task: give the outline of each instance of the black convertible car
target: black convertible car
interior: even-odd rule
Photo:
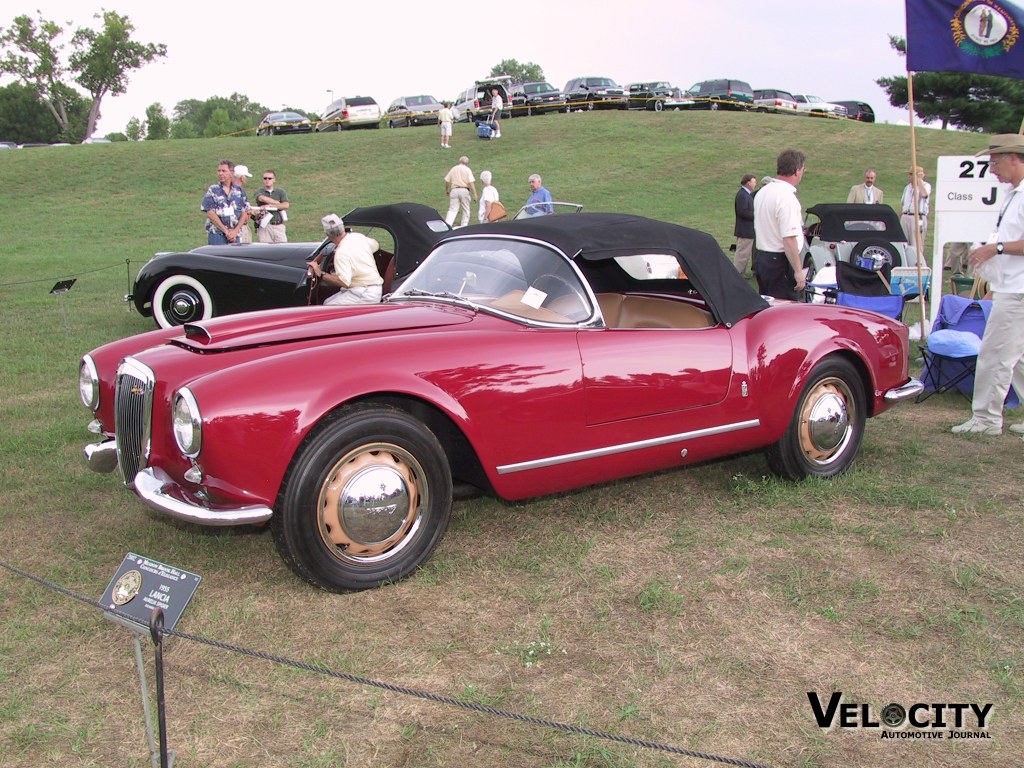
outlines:
[[[158,253],[140,269],[130,297],[142,316],[153,316],[158,326],[166,328],[240,312],[321,303],[328,294],[322,284],[312,291],[307,263],[316,258],[329,256],[334,246],[326,239],[320,242],[301,242],[281,244],[254,243],[199,247],[191,251]],[[382,248],[376,255],[378,269],[384,278],[384,293],[415,269],[439,239],[451,230],[434,208],[414,203],[394,204],[357,208],[343,215],[347,229],[356,229],[378,240]]]

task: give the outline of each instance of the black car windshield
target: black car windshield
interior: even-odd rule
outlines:
[[[588,78],[586,81],[586,85],[591,88],[598,87],[616,87],[616,84],[611,79],[605,78]]]
[[[420,106],[427,105],[431,105],[436,103],[432,96],[417,96],[415,97],[411,97],[406,101],[410,105]]]
[[[524,85],[524,92],[531,94],[543,93],[557,90],[552,86],[546,82],[544,83],[535,83]]]
[[[389,300],[438,300],[468,303],[485,312],[546,324],[573,324],[589,319],[594,311],[589,294],[577,272],[564,257],[554,250],[539,243],[492,237],[475,237],[451,240],[440,245],[392,296]]]

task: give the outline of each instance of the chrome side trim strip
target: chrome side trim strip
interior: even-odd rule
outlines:
[[[499,466],[496,471],[502,475],[564,464],[655,447],[676,442],[691,440],[753,428],[760,426],[760,419],[752,420],[670,435],[629,443],[610,446],[603,448],[551,457],[513,464]]]

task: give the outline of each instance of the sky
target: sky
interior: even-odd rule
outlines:
[[[544,3],[434,2],[427,0],[385,0],[337,3],[205,2],[182,0],[171,4],[125,0],[31,0],[24,7],[0,13],[0,26],[5,27],[19,14],[72,24],[72,28],[100,25],[92,16],[105,8],[127,16],[135,26],[135,41],[166,44],[167,56],[132,73],[126,94],[103,99],[97,135],[123,130],[132,116],[144,119],[146,107],[158,101],[170,117],[178,101],[241,93],[274,111],[289,106],[320,114],[334,96],[370,95],[384,108],[396,97],[423,93],[450,100],[504,59],[537,63],[551,83],[561,89],[570,78],[586,75],[610,77],[622,85],[635,81],[668,80],[684,89],[701,80],[724,77],[745,80],[755,88],[778,88],[834,100],[860,100],[872,105],[880,122],[907,123],[906,110],[893,109],[875,79],[905,73],[904,60],[889,45],[888,35],[905,36],[905,4],[897,0],[860,0],[850,3],[815,0],[629,0],[548,0]]]

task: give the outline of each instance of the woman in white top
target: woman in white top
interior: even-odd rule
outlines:
[[[492,204],[499,201],[499,194],[496,188],[491,184],[492,178],[492,173],[487,170],[480,172],[480,178],[484,186],[479,201],[478,217],[480,222],[484,223],[488,221],[491,210]]]

